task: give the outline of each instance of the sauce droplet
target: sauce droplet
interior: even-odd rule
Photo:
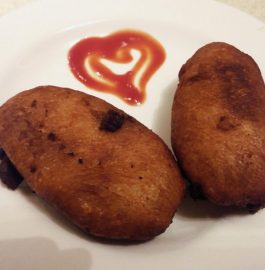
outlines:
[[[81,40],[71,48],[68,55],[69,65],[72,72],[76,78],[88,87],[100,91],[113,94],[119,97],[130,105],[139,105],[143,103],[146,95],[145,90],[148,82],[152,76],[164,62],[166,56],[165,51],[160,43],[148,34],[139,31],[131,30],[123,30],[104,37],[92,37]],[[132,50],[136,50],[140,53],[140,57],[132,69],[122,74],[116,74],[101,61],[106,60],[121,64],[127,64],[133,61]]]

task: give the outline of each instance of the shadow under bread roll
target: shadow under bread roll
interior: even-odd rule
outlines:
[[[182,67],[179,73],[179,84],[175,94],[172,112],[172,145],[181,167],[187,176],[194,190],[200,191],[200,195],[217,204],[228,206],[233,205],[255,211],[265,206],[265,85],[260,71],[254,60],[248,55],[228,44],[220,42],[215,42],[200,48]]]
[[[0,107],[0,145],[17,170],[23,177],[33,191],[84,231],[95,236],[112,239],[137,240],[147,240],[165,231],[171,222],[175,212],[182,199],[184,191],[184,185],[176,163],[171,153],[159,137],[133,118],[104,101],[84,93],[68,89],[51,86],[45,86],[22,92],[12,98]]]

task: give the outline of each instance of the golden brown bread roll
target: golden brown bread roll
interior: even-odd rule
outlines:
[[[184,185],[175,161],[169,150],[159,137],[133,118],[109,104],[97,98],[78,91],[51,86],[46,86],[23,92],[10,99],[0,109],[0,145],[12,162],[31,188],[42,198],[66,216],[71,221],[84,231],[95,236],[113,239],[143,240],[149,239],[165,231],[171,222],[174,214],[182,199],[184,190]]]
[[[194,189],[201,192],[204,196],[214,203],[222,205],[234,205],[240,207],[246,207],[254,211],[265,206],[265,88],[261,73],[257,65],[251,57],[226,43],[216,42],[207,45],[198,50],[181,69],[179,75],[180,81],[174,99],[172,114],[172,146],[182,168],[191,182]]]

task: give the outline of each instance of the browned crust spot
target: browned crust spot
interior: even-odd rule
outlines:
[[[33,100],[31,104],[32,109],[33,108],[36,108],[37,106],[37,100]]]
[[[256,92],[256,87],[249,79],[248,81],[249,76],[246,69],[242,65],[235,63],[231,63],[225,64],[221,63],[217,63],[216,68],[216,73],[221,82],[222,91],[223,99],[229,110],[240,117],[247,118],[255,119],[256,112],[256,108],[260,107],[260,101]]]
[[[221,130],[224,131],[229,131],[235,129],[237,125],[230,120],[229,117],[225,116],[221,116],[219,119],[219,120],[216,127]]]
[[[35,173],[37,170],[37,166],[34,164],[33,163],[30,167],[30,171],[31,173]]]
[[[56,134],[54,132],[50,132],[47,136],[47,139],[54,142],[55,140],[56,142],[57,137],[56,139]]]
[[[102,130],[109,132],[114,132],[121,128],[124,122],[124,115],[117,112],[113,110],[108,110],[108,112],[106,113],[101,121],[99,129]]]

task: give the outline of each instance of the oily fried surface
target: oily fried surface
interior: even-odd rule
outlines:
[[[215,42],[207,45],[198,50],[194,55],[181,69],[179,74],[180,82],[175,95],[172,113],[172,146],[182,168],[197,190],[201,190],[208,199],[218,204],[252,208],[257,209],[265,206],[265,86],[259,68],[252,58],[227,43]]]
[[[74,223],[83,230],[93,235],[107,238],[137,240],[145,240],[163,232],[171,222],[173,216],[183,196],[184,188],[176,163],[171,154],[161,139],[133,118],[100,99],[73,90],[50,86],[46,86],[23,92],[12,98],[0,108],[0,144],[12,162],[28,183],[31,188],[41,197],[64,214]]]

